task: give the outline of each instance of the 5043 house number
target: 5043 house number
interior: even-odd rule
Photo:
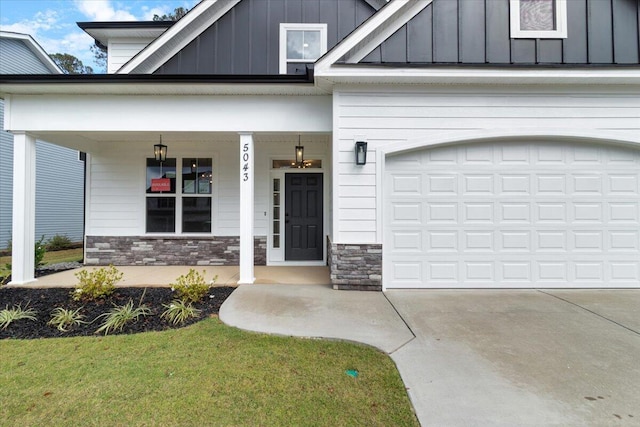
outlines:
[[[242,158],[243,164],[242,168],[243,172],[243,181],[246,181],[245,182],[249,180],[249,164],[250,156],[248,150],[249,152],[249,144],[245,143],[243,146],[243,151]]]

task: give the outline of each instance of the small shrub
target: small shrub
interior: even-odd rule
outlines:
[[[209,290],[211,285],[217,280],[217,276],[213,278],[209,284],[205,283],[204,275],[199,273],[195,269],[190,269],[186,275],[182,275],[177,278],[175,284],[171,284],[171,288],[176,294],[178,298],[186,303],[194,303],[202,300]]]
[[[135,308],[131,299],[128,303],[123,306],[116,306],[108,312],[97,317],[96,320],[101,317],[105,318],[104,322],[101,325],[96,331],[96,333],[100,333],[104,332],[105,335],[112,331],[121,331],[125,325],[133,321],[137,321],[141,317],[146,316],[150,314],[150,309],[144,305],[141,305]]]
[[[34,263],[36,269],[44,264],[43,262],[46,251],[46,246],[44,243],[44,234],[39,240],[35,242],[35,256]]]
[[[48,240],[46,247],[48,251],[56,251],[70,249],[72,248],[73,244],[70,239],[65,235],[61,235],[57,234]]]
[[[200,316],[201,310],[194,308],[191,303],[186,302],[181,300],[175,300],[168,304],[162,304],[167,309],[161,314],[161,318],[165,318],[171,323],[175,325],[183,323],[190,318],[194,318]]]
[[[5,329],[12,323],[18,320],[25,319],[32,320],[36,321],[36,312],[34,309],[30,309],[26,307],[23,309],[20,305],[12,307],[10,310],[7,306],[4,310],[0,311],[0,328]]]
[[[59,331],[66,332],[71,327],[82,324],[87,322],[81,321],[85,316],[79,313],[82,307],[75,310],[69,310],[62,308],[58,307],[52,311],[52,318],[47,324],[56,327]]]
[[[80,282],[76,287],[72,294],[72,298],[77,301],[82,300],[95,300],[108,297],[115,291],[115,284],[124,277],[122,273],[113,266],[111,264],[108,268],[102,267],[94,270],[90,272],[86,270],[82,270],[74,274]]]

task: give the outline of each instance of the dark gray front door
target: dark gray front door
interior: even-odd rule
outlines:
[[[297,173],[295,174],[285,174],[285,190],[286,194],[285,209],[285,260],[323,260],[322,242],[323,228],[323,175],[318,173]]]

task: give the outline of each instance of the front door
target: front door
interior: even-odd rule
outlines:
[[[323,260],[322,238],[323,232],[323,175],[319,173],[287,173],[285,179],[285,260],[298,261]]]

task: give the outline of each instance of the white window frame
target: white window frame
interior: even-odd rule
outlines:
[[[320,31],[320,56],[324,55],[327,50],[327,24],[311,23],[281,23],[280,28],[279,63],[279,74],[287,74],[287,65],[290,63],[307,63],[316,62],[303,59],[287,59],[287,31]]]
[[[533,31],[521,30],[520,25],[520,4],[521,0],[510,0],[510,18],[511,38],[527,38],[529,39],[544,38],[558,39],[567,38],[567,5],[566,0],[556,0],[555,3],[556,9],[555,13],[556,17],[556,29],[547,31]]]

